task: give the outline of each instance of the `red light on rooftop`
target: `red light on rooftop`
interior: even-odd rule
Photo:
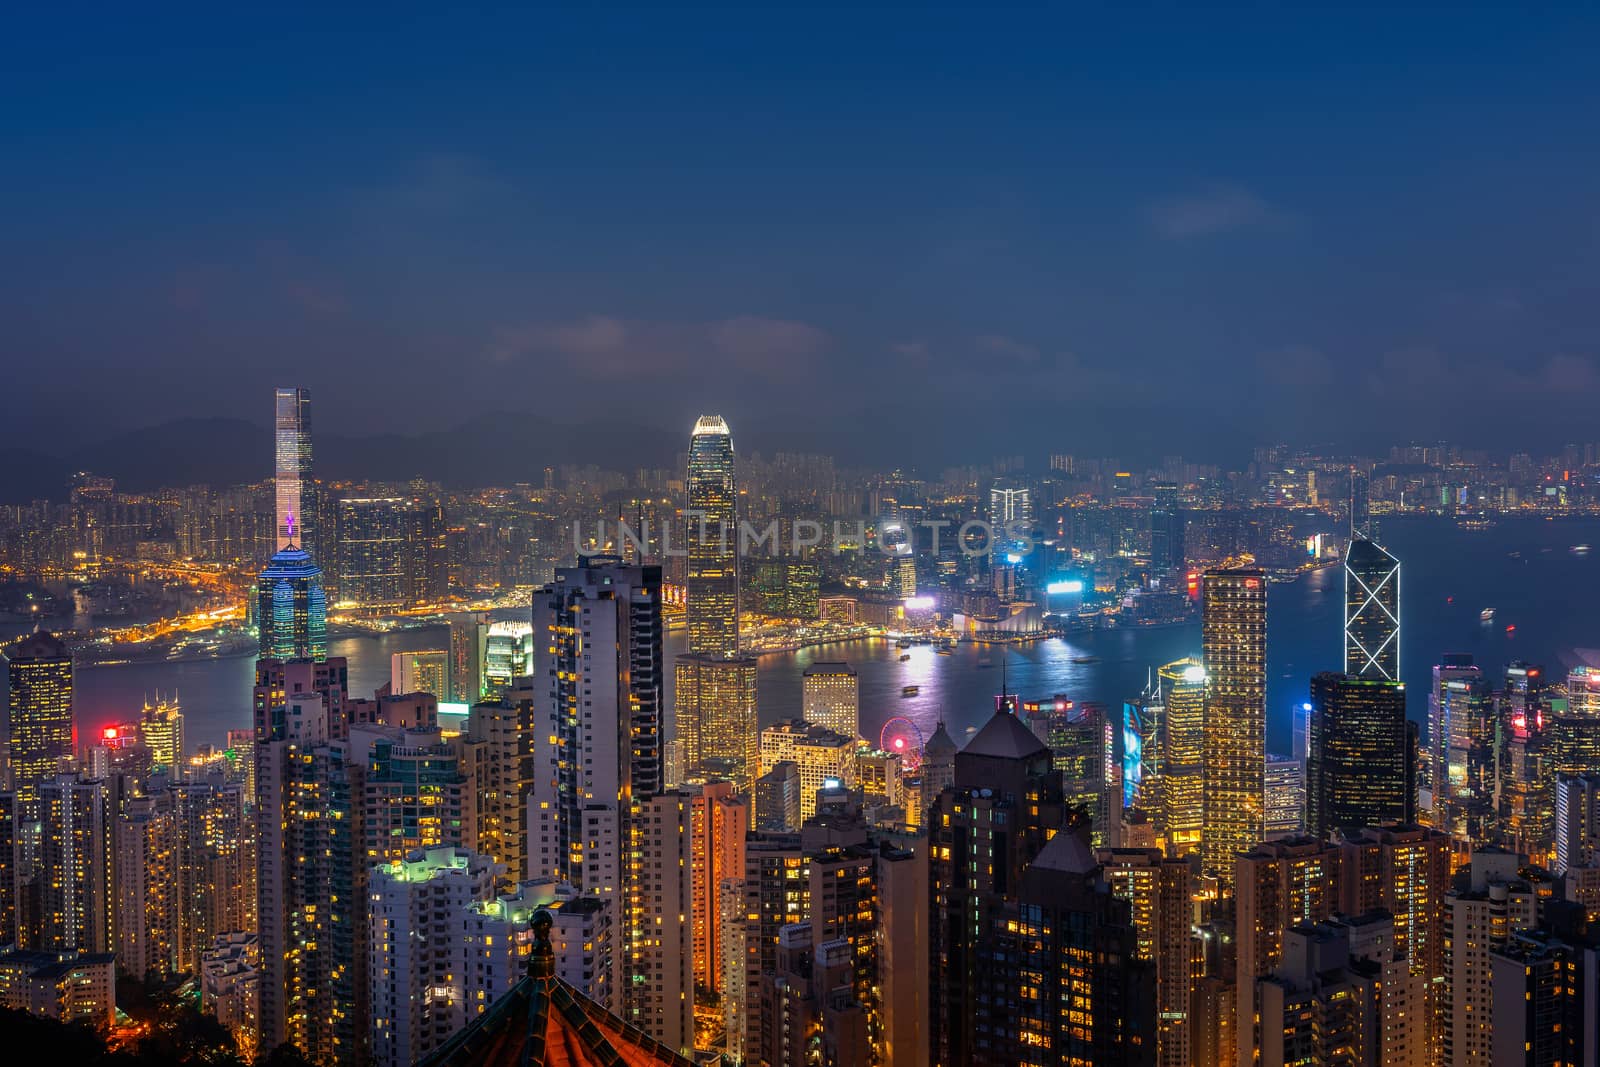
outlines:
[[[103,737],[108,740],[113,740],[117,738],[118,734],[117,728],[114,726],[109,726],[103,729]]]

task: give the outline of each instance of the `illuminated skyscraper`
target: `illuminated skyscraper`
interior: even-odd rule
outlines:
[[[48,951],[109,952],[115,949],[113,913],[115,902],[113,850],[114,825],[106,781],[61,774],[40,784],[40,906],[42,918],[42,947]]]
[[[1365,471],[1352,468],[1350,474],[1350,489],[1348,507],[1349,528],[1352,540],[1368,536],[1370,526],[1369,477]]]
[[[800,776],[800,817],[802,822],[811,818],[817,811],[817,793],[831,781],[847,789],[854,788],[857,740],[803,720],[790,719],[771,725],[760,731],[760,753],[761,773],[771,772],[780,762],[794,762]]]
[[[10,722],[8,736],[10,768],[21,821],[31,821],[37,817],[40,786],[65,769],[74,755],[73,670],[71,654],[64,642],[41,629],[19,640],[9,651]]]
[[[1488,688],[1482,673],[1468,654],[1448,654],[1432,669],[1433,682],[1429,697],[1429,767],[1433,806],[1438,813],[1454,797],[1476,795],[1472,768],[1475,750],[1483,747],[1493,767],[1493,745],[1488,733],[1491,715]]]
[[[1003,531],[1032,528],[1033,514],[1030,489],[1010,480],[1001,480],[994,483],[990,491],[989,521],[1004,541],[1009,539]]]
[[[808,722],[825,727],[852,739],[859,738],[859,680],[856,671],[844,662],[816,662],[803,671],[802,717]]]
[[[449,651],[444,650],[421,650],[391,654],[391,692],[397,695],[418,692],[431,693],[441,701],[448,700]]]
[[[677,733],[675,742],[681,755],[682,780],[686,783],[725,779],[735,782],[741,793],[749,793],[759,772],[759,739],[756,702],[757,690],[757,661],[750,657],[733,657],[686,655],[677,658],[674,675],[674,698]]]
[[[1204,574],[1202,639],[1205,680],[1202,869],[1225,885],[1232,884],[1235,856],[1254,848],[1264,837],[1265,791],[1265,695],[1267,584],[1260,569],[1213,569]]]
[[[275,393],[275,441],[276,549],[298,547],[316,558],[320,544],[312,461],[310,392],[302,388],[278,388]]]
[[[411,502],[403,498],[343,498],[337,504],[337,559],[338,599],[340,603],[377,611],[393,611],[412,603],[412,530],[417,516]]]
[[[695,986],[714,995],[721,990],[726,953],[719,901],[725,882],[743,879],[745,862],[745,836],[750,828],[748,799],[735,796],[732,782],[708,783],[694,791],[691,806],[692,829],[693,935],[693,966]]]
[[[183,715],[175,694],[170,699],[162,699],[158,693],[154,706],[146,699],[139,724],[139,738],[149,750],[152,762],[167,770],[171,777],[178,778],[183,775],[184,739]]]
[[[688,652],[701,655],[732,656],[738,652],[738,602],[739,598],[737,500],[733,447],[729,428],[720,416],[701,416],[694,428],[689,449],[687,486],[688,508],[686,515]]]
[[[1159,849],[1101,849],[1095,854],[1111,894],[1129,902],[1136,935],[1138,959],[1153,963],[1156,971],[1157,1021],[1156,1057],[1150,1061],[1163,1067],[1188,1067],[1190,1060],[1189,1007],[1191,972],[1191,912],[1192,876],[1187,860],[1165,857]]]
[[[323,660],[327,657],[326,601],[320,568],[304,548],[287,547],[278,551],[257,580],[257,619],[261,658]]]
[[[1162,804],[1159,828],[1166,838],[1169,850],[1177,855],[1185,855],[1199,845],[1202,831],[1205,716],[1205,670],[1198,659],[1188,658],[1162,666],[1158,672],[1164,705],[1161,745],[1162,751]]]
[[[481,644],[479,675],[484,699],[498,699],[511,689],[517,680],[529,673],[534,661],[533,654],[532,628],[529,623],[520,621],[498,621],[479,628]]]
[[[1345,560],[1345,637],[1344,672],[1362,678],[1397,681],[1399,677],[1401,614],[1399,561],[1375,541],[1359,538],[1351,541]]]
[[[1402,684],[1323,671],[1311,681],[1310,755],[1307,771],[1307,833],[1324,840],[1331,831],[1410,821],[1414,813],[1414,779],[1405,712],[1405,692]]]

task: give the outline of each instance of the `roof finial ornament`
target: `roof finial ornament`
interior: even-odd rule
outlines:
[[[541,907],[532,917],[530,924],[534,939],[529,959],[529,975],[536,980],[547,981],[554,977],[554,952],[550,938],[550,934],[554,921],[550,911]]]

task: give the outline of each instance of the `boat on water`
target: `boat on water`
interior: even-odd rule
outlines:
[[[900,662],[905,662],[909,661],[911,657],[910,658],[909,652],[905,654],[901,654],[899,658]]]
[[[909,639],[903,638],[896,641],[896,647],[902,649],[906,649],[911,647],[912,643]]]
[[[1496,609],[1490,607],[1486,607],[1480,613],[1480,620],[1484,622],[1492,622],[1495,616]]]
[[[1570,551],[1573,555],[1584,556],[1588,554],[1591,547],[1587,544],[1579,544],[1571,547]]]
[[[1071,662],[1075,664],[1094,664],[1100,662],[1100,658],[1096,656],[1081,656],[1072,658]]]
[[[948,656],[952,655],[952,650],[946,646],[941,646],[936,651],[937,654],[943,656]]]
[[[915,696],[920,692],[920,687],[916,685],[907,685],[902,688],[901,695],[903,698]]]

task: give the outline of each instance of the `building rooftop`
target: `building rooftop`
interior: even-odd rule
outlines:
[[[703,415],[697,420],[693,430],[693,436],[716,435],[729,435],[730,431],[728,426],[721,416],[715,415]]]
[[[1003,710],[996,712],[987,724],[977,733],[963,750],[961,754],[1012,759],[1025,759],[1048,751],[1047,746],[1012,713]]]
[[[554,952],[549,938],[553,920],[547,911],[538,912],[532,922],[535,938],[527,975],[485,1013],[420,1062],[421,1067],[623,1067],[694,1067],[693,1062],[603,1009],[554,974]]]

